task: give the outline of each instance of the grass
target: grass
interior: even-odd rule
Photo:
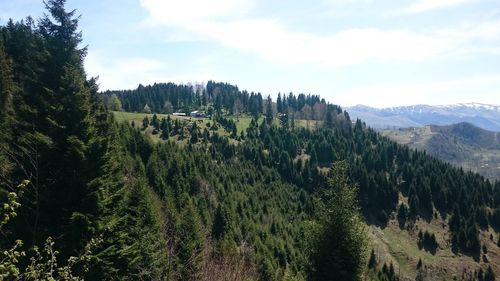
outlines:
[[[371,246],[376,252],[379,257],[379,267],[386,263],[393,263],[397,273],[406,278],[415,278],[415,268],[420,258],[433,276],[430,280],[452,280],[453,276],[460,277],[465,267],[476,271],[480,266],[484,268],[491,265],[496,274],[500,277],[500,248],[488,239],[491,233],[496,243],[499,235],[491,230],[481,231],[481,244],[487,244],[489,264],[482,262],[477,263],[470,257],[460,255],[456,256],[451,251],[448,240],[449,234],[446,221],[440,218],[429,221],[417,220],[414,231],[401,230],[394,219],[384,228],[372,225],[368,226],[368,232],[371,242]],[[417,247],[417,237],[419,229],[423,231],[427,230],[435,234],[439,244],[439,248],[435,256]],[[113,112],[117,122],[134,122],[136,126],[142,126],[142,120],[146,116],[151,119],[154,114],[120,112]],[[213,123],[213,120],[169,115],[173,119],[178,119],[187,123],[197,122],[197,126],[202,130],[207,127],[207,123]],[[234,120],[239,134],[248,128],[252,119],[251,116],[228,117]],[[295,120],[296,126],[314,128],[321,125],[321,122],[313,120]],[[425,142],[425,138],[429,135],[429,131],[423,129],[418,131],[419,137],[414,137],[414,143]],[[410,141],[409,134],[395,130],[393,137],[399,138],[398,142]],[[156,142],[160,141],[159,135],[152,135],[152,129],[150,126],[145,132]],[[179,140],[177,136],[170,139],[185,145],[189,139]],[[220,125],[217,133],[223,135],[229,135]],[[400,202],[407,202],[407,198],[400,194]],[[167,114],[157,114],[158,118],[166,118]],[[264,117],[259,117],[259,124],[263,121]],[[273,124],[279,124],[279,120],[275,119]]]
[[[213,121],[207,118],[195,118],[188,116],[177,116],[166,114],[156,114],[158,119],[160,120],[169,116],[173,120],[177,119],[184,123],[184,127],[188,127],[189,124],[196,122],[198,128],[202,131],[206,128],[210,130],[208,131],[212,133],[215,131],[209,129],[208,124],[212,125]],[[142,127],[143,120],[146,116],[151,120],[154,114],[125,112],[115,111],[114,110],[113,114],[117,122],[126,122],[133,123],[137,127]],[[158,142],[161,140],[159,134],[154,135],[152,134],[153,130],[152,126],[150,126],[144,131],[146,135],[149,135],[154,142]],[[189,139],[189,133],[185,133],[186,138],[182,140],[179,140],[178,136],[172,137],[171,140],[175,140],[181,144],[186,144]],[[230,135],[219,125],[216,132],[220,135]]]
[[[442,132],[433,132],[430,126],[426,126],[421,128],[415,128],[388,130],[380,130],[381,134],[401,144],[407,145],[414,149],[425,150],[437,157],[456,166],[460,166],[466,170],[476,172],[492,180],[500,180],[500,149],[486,148],[476,145],[471,144],[464,140]]]
[[[234,121],[235,121],[238,133],[239,134],[241,134],[241,132],[245,132],[246,130],[250,125],[251,121],[253,118],[252,116],[244,115],[240,116],[232,116],[228,118]],[[265,117],[260,117],[258,120],[259,124],[261,123],[264,118]]]
[[[397,273],[406,278],[414,279],[416,266],[420,258],[430,274],[430,280],[452,280],[453,276],[461,277],[464,269],[471,271],[478,270],[480,266],[484,269],[491,265],[497,276],[500,274],[500,248],[494,244],[499,234],[495,234],[493,230],[482,230],[480,236],[481,244],[487,246],[488,252],[487,257],[490,262],[487,263],[482,260],[478,263],[471,257],[465,256],[461,254],[455,255],[451,250],[451,246],[449,240],[449,231],[446,220],[439,217],[428,222],[420,219],[416,221],[414,227],[409,230],[405,229],[400,229],[398,223],[395,219],[390,220],[387,226],[383,228],[372,225],[368,226],[368,232],[371,242],[371,246],[375,251],[379,257],[379,267],[386,263],[393,263]],[[420,250],[417,245],[419,230],[428,231],[435,234],[439,246],[437,251],[434,255],[424,250]],[[493,242],[489,238],[491,233],[493,236]]]
[[[146,115],[150,120],[153,116],[153,114],[139,113],[126,112],[118,111],[113,112],[116,122],[133,122],[137,126],[142,126],[142,121]],[[205,118],[193,118],[189,116],[175,116],[167,114],[156,114],[159,119],[165,118],[169,115],[171,119],[175,119],[184,120],[188,122],[192,122],[197,119],[197,125],[203,130],[206,126],[207,122],[213,123],[213,121],[209,119]],[[241,116],[232,116],[226,117],[234,121],[235,121],[238,133],[245,132],[250,125],[251,121],[254,117],[247,115],[243,115]],[[312,120],[295,120],[295,126],[314,129],[322,124],[322,121]],[[264,121],[265,116],[260,116],[258,120],[258,124]],[[274,118],[273,124],[280,125],[278,118]],[[225,134],[224,130],[219,128],[219,134]],[[203,120],[202,123],[198,121]]]

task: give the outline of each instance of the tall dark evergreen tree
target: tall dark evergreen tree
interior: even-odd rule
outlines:
[[[82,244],[89,236],[95,226],[95,221],[91,218],[97,207],[93,191],[88,189],[88,184],[97,174],[99,169],[88,159],[99,155],[90,156],[96,134],[97,99],[92,82],[86,79],[83,64],[86,48],[78,48],[82,37],[78,30],[78,20],[75,16],[75,11],[67,12],[65,8],[65,1],[46,1],[46,7],[49,13],[35,26],[31,19],[18,23],[9,22],[8,26],[2,29],[0,61],[10,55],[16,75],[14,79],[10,78],[9,63],[2,60],[2,105],[6,110],[2,114],[2,124],[14,124],[11,143],[15,144],[10,151],[9,163],[16,163],[16,169],[12,173],[12,181],[30,180],[31,184],[22,203],[24,207],[18,212],[23,219],[17,221],[13,227],[28,245],[40,243],[48,236],[57,237],[57,244],[65,255],[78,251]],[[11,112],[15,112],[15,123],[6,120],[11,119]],[[15,90],[15,83],[20,90]]]
[[[13,128],[15,115],[13,104],[13,97],[16,90],[16,86],[13,80],[12,66],[5,52],[2,38],[0,38],[0,177],[6,179],[8,178],[13,164],[10,160],[8,154],[11,149],[9,144],[12,142],[12,136],[11,132]],[[8,184],[12,186],[12,183]]]
[[[268,125],[272,125],[274,115],[273,112],[272,100],[270,96],[268,96],[266,104],[266,122]]]
[[[347,174],[347,167],[345,162],[337,162],[332,170],[332,177],[329,181],[327,190],[325,190],[324,196],[326,200],[324,204],[325,208],[318,235],[317,237],[313,238],[313,251],[311,257],[312,268],[310,274],[311,280],[360,280],[365,263],[367,237],[365,231],[357,203],[357,193],[356,189],[349,181]]]

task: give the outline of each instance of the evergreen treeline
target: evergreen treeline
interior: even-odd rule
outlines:
[[[65,0],[53,0],[46,3],[49,14],[36,24],[31,18],[20,22],[11,22],[0,28],[1,106],[1,178],[0,201],[7,202],[2,210],[0,275],[3,280],[76,280],[78,276],[93,280],[211,280],[224,278],[234,280],[258,280],[305,279],[309,268],[319,268],[307,262],[315,253],[306,250],[310,235],[307,223],[315,220],[316,209],[312,194],[283,178],[277,170],[239,157],[235,154],[236,146],[217,134],[207,135],[211,142],[185,147],[172,143],[153,145],[138,129],[126,124],[117,124],[104,108],[94,79],[87,79],[83,67],[86,50],[79,47],[81,36],[75,11],[65,11]],[[257,115],[263,110],[260,95],[249,94],[249,99],[255,100],[250,111]],[[176,124],[153,118],[152,125],[162,131],[175,128]],[[358,276],[363,260],[363,249],[359,247],[357,255],[343,251],[359,261],[352,276]],[[234,131],[234,121],[220,117],[217,122]],[[316,222],[318,236],[322,233],[321,222]],[[348,221],[349,217],[337,216],[333,219]],[[149,120],[144,120],[144,126],[149,126]],[[350,214],[358,216],[355,208]],[[218,102],[215,96],[215,110]]]
[[[268,102],[263,100],[261,93],[241,91],[236,86],[225,83],[209,81],[206,85],[201,84],[195,85],[178,85],[171,83],[157,83],[146,86],[140,85],[136,90],[105,91],[102,95],[109,109],[117,110],[122,109],[129,112],[170,113],[177,111],[187,113],[196,110],[206,110],[209,115],[215,112],[222,112],[232,115],[248,114],[256,117],[270,110],[265,109]],[[297,96],[291,93],[287,96],[279,94],[276,103],[272,103],[271,112],[285,114],[295,119],[324,120],[328,104],[318,96],[301,94]]]
[[[86,49],[80,48],[81,34],[77,30],[78,22],[74,11],[68,12],[63,7],[64,0],[46,2],[48,13],[37,24],[30,18],[20,22],[9,21],[6,26],[0,27],[1,107],[1,121],[0,159],[1,181],[0,198],[4,200],[9,191],[16,191],[16,185],[25,180],[31,181],[21,199],[22,208],[17,212],[18,218],[11,225],[6,239],[2,239],[1,245],[21,238],[27,247],[43,243],[48,236],[58,237],[58,248],[64,258],[81,250],[84,242],[89,240],[98,226],[95,219],[98,212],[98,192],[88,184],[100,174],[104,144],[102,135],[108,126],[98,94],[95,80],[86,78],[83,65]]]
[[[350,167],[349,172],[352,180],[359,184],[359,199],[366,218],[373,222],[386,223],[391,213],[398,211],[399,192],[408,197],[409,207],[404,206],[399,218],[412,223],[418,216],[428,220],[439,213],[445,219],[447,214],[451,214],[450,227],[454,249],[477,256],[480,252],[479,228],[496,227],[498,211],[500,207],[500,183],[492,184],[479,175],[455,168],[424,153],[411,150],[404,146],[399,145],[381,136],[371,129],[365,128],[359,119],[354,126],[350,126],[350,120],[339,110],[334,118],[334,130],[322,128],[315,130],[308,130],[304,128],[288,129],[284,127],[269,126],[263,122],[260,126],[254,120],[248,130],[245,143],[238,146],[241,154],[258,165],[274,166],[279,163],[278,169],[285,179],[305,188],[316,188],[322,184],[320,168],[329,166],[332,162],[344,159],[348,161]]]

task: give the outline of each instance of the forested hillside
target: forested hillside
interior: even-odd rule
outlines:
[[[244,114],[252,116],[258,116],[264,113],[267,108],[268,100],[263,98],[261,93],[257,93],[239,90],[237,86],[211,81],[205,85],[201,84],[195,85],[178,85],[171,83],[165,84],[163,83],[145,86],[141,85],[135,90],[109,91],[104,92],[104,102],[113,110],[122,110],[130,112],[144,112],[167,113],[179,112],[188,113],[195,110],[204,110],[208,115],[217,112],[238,116]],[[303,119],[324,120],[327,108],[326,101],[318,96],[301,94],[296,96],[292,93],[285,95],[280,93],[275,103],[272,104],[274,112],[286,114],[292,119]]]
[[[499,273],[500,183],[493,183],[476,174],[457,169],[432,157],[397,144],[368,128],[359,120],[352,122],[347,112],[313,95],[279,95],[276,102],[257,93],[241,91],[235,86],[209,81],[206,86],[163,84],[140,86],[135,90],[99,93],[96,79],[86,77],[83,65],[86,49],[82,48],[77,15],[64,9],[65,0],[47,0],[48,15],[36,23],[30,18],[0,27],[0,201],[3,205],[0,217],[0,280],[379,280],[419,278],[428,267],[421,262],[409,272],[401,272],[402,261],[384,260],[376,254],[367,230],[373,227],[388,228],[396,219],[402,232],[419,238],[422,251],[452,250],[452,256],[469,258],[474,263],[460,275],[454,271],[439,273],[447,279],[468,280],[494,280]],[[418,228],[422,221],[441,222],[449,244],[437,245],[435,234]],[[141,123],[116,120],[111,110],[146,112]],[[158,113],[206,111],[211,118],[190,118]],[[240,117],[252,120],[244,128],[238,124]],[[486,232],[495,243],[482,239]]]
[[[410,128],[391,130],[378,130],[384,135],[400,143],[408,145],[412,148],[424,150],[438,158],[454,165],[480,174],[493,181],[500,179],[500,144],[499,133],[485,130],[477,127],[469,123],[460,123],[446,126],[439,126],[435,125],[418,128]]]

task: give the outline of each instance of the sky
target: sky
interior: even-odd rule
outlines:
[[[375,107],[386,107],[419,104],[449,104],[465,102],[500,104],[500,1],[492,0],[235,0],[67,0],[67,9],[77,9],[84,41],[88,48],[85,65],[88,76],[99,76],[100,89],[130,89],[157,82],[202,83],[211,80],[232,83],[243,89],[277,97],[277,93],[292,93],[319,94],[331,103],[347,106],[362,104]],[[42,0],[0,0],[0,24],[4,25],[9,17],[18,20],[30,15],[37,19],[45,12]]]

